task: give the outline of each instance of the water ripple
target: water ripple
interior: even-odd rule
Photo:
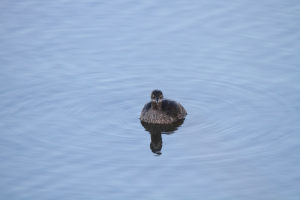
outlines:
[[[198,142],[199,145],[206,145],[209,143],[212,145],[220,145],[217,152],[212,149],[208,154],[203,154],[191,152],[194,155],[198,155],[204,159],[208,157],[223,158],[227,157],[230,158],[234,154],[242,154],[245,156],[253,156],[259,154],[269,155],[269,152],[274,149],[278,150],[278,144],[289,143],[298,138],[294,134],[289,134],[285,131],[288,126],[294,127],[291,123],[299,117],[295,113],[290,103],[295,97],[292,90],[283,86],[279,83],[274,83],[269,79],[264,79],[264,77],[255,77],[251,80],[248,73],[248,79],[243,79],[219,77],[214,82],[209,82],[205,80],[197,82],[200,87],[197,91],[189,91],[189,94],[195,94],[194,96],[189,96],[186,103],[189,117],[185,124],[186,137],[192,138],[193,137],[197,138],[201,135],[201,141],[197,140],[194,145]],[[198,151],[203,148],[195,148],[190,151]],[[281,148],[289,148],[286,146],[281,144]],[[197,94],[201,89],[201,96]],[[286,115],[290,116],[287,119]]]

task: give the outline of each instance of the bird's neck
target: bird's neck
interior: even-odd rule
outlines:
[[[162,103],[160,102],[157,104],[154,102],[151,103],[151,108],[153,109],[162,110]]]

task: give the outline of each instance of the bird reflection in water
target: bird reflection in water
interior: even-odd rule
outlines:
[[[162,134],[172,134],[183,124],[184,120],[185,119],[180,119],[182,120],[179,120],[170,124],[153,124],[141,121],[142,126],[144,127],[146,131],[148,131],[151,135],[151,139],[150,148],[152,151],[154,153],[159,156],[160,155],[162,154],[161,151],[163,145],[162,138]]]

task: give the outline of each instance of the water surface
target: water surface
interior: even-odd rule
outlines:
[[[104,2],[56,1],[43,2],[25,1],[21,2],[3,2],[0,8],[0,151],[0,199],[211,199],[298,199],[300,195],[300,134],[300,121],[299,14],[300,4],[295,1],[267,1],[254,3],[250,1],[185,2],[163,2],[159,1],[145,2],[123,1]],[[138,118],[143,107],[150,99],[152,89],[161,89],[166,98],[174,99],[182,104],[189,113],[184,121],[171,129],[143,126]]]

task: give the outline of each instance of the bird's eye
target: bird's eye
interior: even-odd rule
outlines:
[[[156,95],[152,95],[153,99],[155,96]]]
[[[160,98],[162,98],[162,95],[160,95]]]

